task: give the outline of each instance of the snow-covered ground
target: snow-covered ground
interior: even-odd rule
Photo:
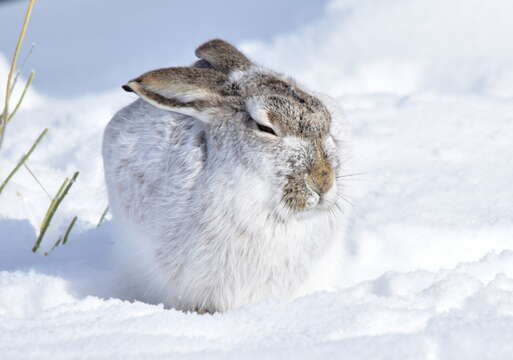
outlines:
[[[95,95],[56,99],[34,90],[10,127],[0,160],[0,180],[45,126],[51,130],[28,164],[53,194],[64,177],[79,169],[81,175],[56,216],[47,237],[46,249],[63,231],[74,214],[80,219],[69,243],[44,256],[29,252],[49,199],[26,171],[19,172],[0,199],[0,359],[86,358],[105,359],[176,358],[205,359],[228,358],[471,359],[513,359],[513,127],[513,48],[507,44],[513,33],[513,3],[509,1],[443,0],[333,0],[322,17],[291,33],[280,35],[271,41],[242,43],[243,48],[257,61],[295,76],[315,90],[335,95],[353,126],[354,176],[349,177],[354,214],[346,234],[339,234],[346,246],[344,281],[337,292],[313,294],[286,304],[271,300],[212,316],[185,314],[159,306],[118,300],[112,286],[109,249],[114,240],[111,221],[95,227],[106,204],[100,156],[101,131],[113,113],[133,98],[117,89]],[[0,83],[4,83],[7,65],[0,59]]]

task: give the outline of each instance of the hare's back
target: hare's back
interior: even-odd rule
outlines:
[[[156,108],[142,100],[138,100],[117,112],[106,128],[103,141],[103,153],[106,181],[113,212],[122,211],[126,214],[142,219],[149,216],[164,201],[168,202],[184,193],[185,189],[190,189],[201,169],[202,160],[204,156],[204,145],[200,140],[203,129],[198,128],[198,123],[185,116]]]

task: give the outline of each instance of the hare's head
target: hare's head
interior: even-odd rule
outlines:
[[[260,199],[281,214],[295,214],[314,209],[325,210],[335,206],[341,189],[337,181],[340,161],[338,155],[337,138],[333,131],[331,113],[319,99],[301,89],[294,80],[255,65],[237,49],[223,40],[215,39],[205,43],[195,51],[200,60],[190,67],[173,67],[148,72],[124,85],[125,90],[134,92],[156,107],[190,116],[183,121],[199,121],[204,127],[207,154],[204,161],[214,163],[209,169],[221,168],[224,174],[229,167],[240,170],[268,184],[267,190],[263,192]],[[259,190],[248,188],[248,192]]]

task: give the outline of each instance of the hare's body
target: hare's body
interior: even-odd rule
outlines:
[[[103,150],[106,178],[113,215],[124,227],[134,252],[143,292],[170,306],[180,309],[211,312],[222,311],[266,298],[290,298],[317,289],[325,289],[335,285],[345,218],[340,200],[341,186],[339,181],[331,185],[326,177],[330,169],[311,162],[308,169],[320,169],[322,176],[312,186],[319,186],[316,192],[327,198],[324,202],[306,185],[295,179],[295,172],[317,147],[327,147],[326,156],[337,157],[336,172],[341,167],[336,152],[342,151],[340,139],[333,134],[316,145],[301,137],[287,136],[281,141],[255,136],[255,127],[241,126],[247,120],[245,113],[208,111],[208,116],[216,118],[215,122],[196,120],[206,116],[204,112],[193,114],[188,110],[178,112],[160,109],[149,103],[152,99],[150,94],[146,100],[138,100],[118,112],[105,130]],[[186,100],[195,100],[199,93],[188,91]],[[285,196],[294,196],[289,205],[284,205]]]

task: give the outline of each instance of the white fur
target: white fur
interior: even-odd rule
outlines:
[[[188,89],[177,94],[176,87],[175,87],[171,86],[168,88],[159,88],[149,87],[149,90],[153,91],[162,96],[176,99],[185,103],[190,101],[210,99],[214,96],[211,92],[205,90],[195,89]],[[145,95],[146,94],[138,89],[142,86],[134,81],[133,81],[128,84],[137,92],[139,96],[147,101],[147,102],[160,109],[169,111],[176,110],[185,115],[191,116],[206,122],[208,122],[210,117],[209,118],[208,110],[203,111],[199,111],[189,107],[182,107],[179,109],[171,109],[167,106],[160,103]]]
[[[265,108],[262,104],[263,103],[259,96],[252,96],[246,100],[245,105],[246,103],[246,108],[251,117],[256,121],[261,124],[269,127],[274,128],[272,124],[269,119],[268,114]]]
[[[288,299],[322,289],[329,289],[336,285],[341,261],[340,251],[347,208],[337,195],[342,186],[336,183],[327,199],[332,204],[337,203],[340,211],[331,212],[319,205],[299,213],[293,213],[281,204],[281,191],[284,179],[275,176],[275,162],[286,161],[287,153],[272,159],[264,152],[254,151],[248,165],[239,166],[241,151],[233,149],[241,144],[241,137],[231,136],[230,121],[222,122],[214,129],[211,125],[183,115],[159,109],[139,99],[117,113],[105,129],[103,151],[106,179],[112,212],[124,231],[121,247],[132,256],[127,266],[133,270],[122,281],[136,284],[126,286],[132,298],[163,303],[169,306],[184,310],[222,311],[267,298]],[[208,140],[208,160],[204,162],[202,150],[195,139],[203,131],[224,131],[224,141]],[[289,139],[287,146],[291,148],[304,146],[300,140]]]

